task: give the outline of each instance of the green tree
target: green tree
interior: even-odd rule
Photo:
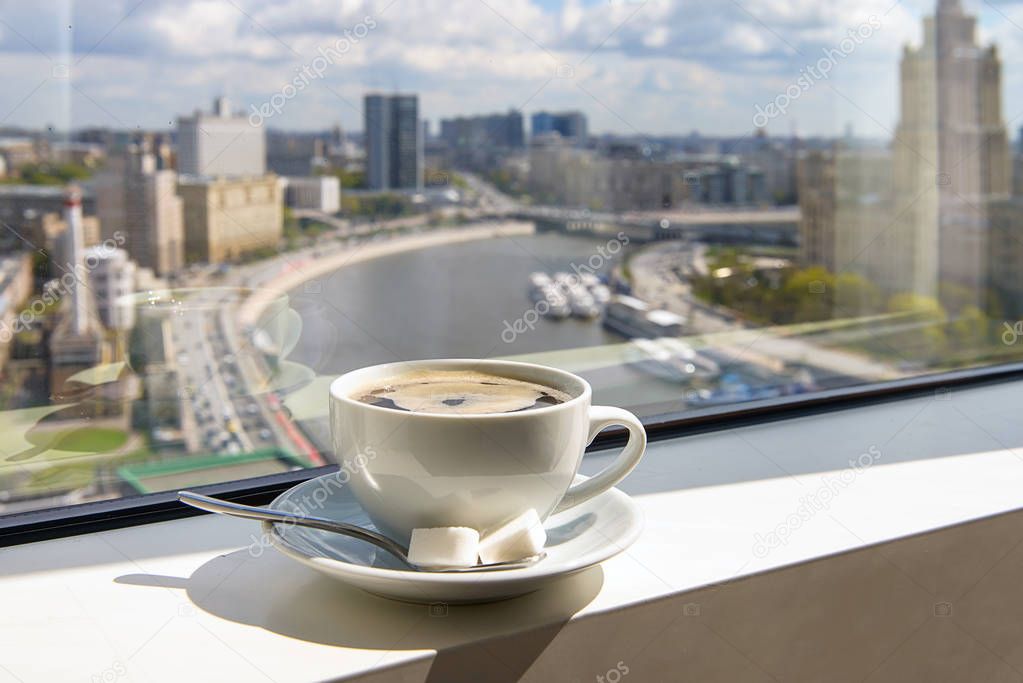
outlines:
[[[835,278],[835,317],[851,317],[875,314],[881,311],[883,298],[880,290],[875,284],[859,274],[846,272],[838,274]]]
[[[906,315],[890,324],[897,330],[883,337],[883,341],[889,350],[904,360],[911,361],[921,360],[933,362],[939,360],[946,351],[947,341],[944,327],[948,319],[947,313],[937,299],[913,293],[897,293],[889,299],[887,310],[891,313],[901,313]]]
[[[834,307],[835,285],[835,276],[822,267],[811,267],[794,273],[783,286],[784,299],[783,306],[791,306],[789,309],[792,322],[811,322],[831,319]]]
[[[17,169],[17,173],[8,178],[3,182],[12,183],[21,183],[35,185],[61,185],[86,179],[91,175],[90,169],[83,165],[71,163],[63,163],[57,164],[47,163],[33,164],[24,165]]]
[[[338,178],[342,189],[367,189],[365,174],[363,171],[351,170],[337,168],[325,171],[320,171],[320,175],[332,175]]]
[[[346,195],[342,196],[341,204],[342,212],[346,214],[355,215],[363,215],[363,209],[360,198]]]

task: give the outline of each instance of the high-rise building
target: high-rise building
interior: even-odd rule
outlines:
[[[364,126],[366,165],[366,185],[372,189],[382,189],[390,186],[390,131],[391,125],[390,98],[384,95],[369,94],[364,97]]]
[[[475,168],[484,168],[492,166],[509,151],[523,149],[525,141],[522,113],[511,109],[508,113],[446,119],[440,121],[440,136],[450,151],[452,161],[457,165]]]
[[[508,113],[466,117],[457,117],[453,119],[442,119],[440,123],[442,139],[453,147],[466,147],[480,145],[513,149],[523,148],[525,142],[522,113],[511,109]]]
[[[814,265],[823,267],[830,271],[836,271],[835,254],[835,211],[836,191],[834,158],[832,154],[822,150],[812,150],[799,159],[797,167],[798,191],[800,214],[800,263],[809,266]]]
[[[797,156],[794,150],[782,142],[768,138],[765,131],[761,130],[756,134],[754,150],[742,157],[764,173],[764,180],[768,196],[774,201],[780,204],[793,204],[797,197]]]
[[[209,113],[196,110],[192,116],[179,117],[177,123],[177,171],[182,174],[209,176],[262,176],[266,171],[266,146],[263,126],[252,125],[247,117],[233,113],[227,98],[219,97],[214,101],[213,111]]]
[[[803,218],[804,262],[830,265],[834,270],[860,273],[887,293],[907,292],[936,298],[943,289],[938,285],[955,285],[955,297],[961,301],[965,290],[976,305],[984,308],[992,278],[993,225],[1004,231],[1012,225],[1011,184],[1009,144],[1001,113],[1001,65],[996,48],[977,45],[975,18],[964,13],[959,0],[938,0],[935,15],[925,18],[923,44],[904,49],[900,65],[900,117],[890,152],[839,149],[831,163],[835,198],[831,219],[826,212]],[[817,244],[826,249],[833,244],[834,257],[816,253]],[[813,198],[800,198],[805,210],[815,211]],[[800,183],[799,193],[813,192],[812,183]]]
[[[156,157],[150,152],[146,142],[130,146],[127,156],[109,160],[102,173],[98,174],[93,183],[97,198],[97,209],[104,237],[110,239],[120,234],[124,240],[118,240],[134,261],[162,276],[179,270],[184,262],[184,232],[182,199],[176,194],[178,174],[171,170],[159,170]]]
[[[280,176],[307,176],[313,172],[315,163],[326,153],[326,136],[321,133],[314,133],[275,131],[268,131],[266,141],[267,168],[272,172]]]
[[[538,136],[555,132],[565,138],[577,143],[584,143],[588,135],[588,128],[586,115],[579,111],[550,112],[542,111],[533,114],[531,118],[531,136]]]
[[[418,111],[418,95],[395,95],[367,94],[364,98],[364,124],[366,155],[366,179],[368,187],[375,190],[402,189],[420,189],[423,183],[423,142]]]
[[[217,178],[186,176],[180,178],[178,189],[184,204],[185,226],[185,251],[189,262],[217,263],[237,258],[251,251],[265,248],[276,249],[281,238],[283,227],[283,192],[276,176],[269,175],[255,178]]]
[[[940,281],[973,288],[980,303],[988,280],[989,201],[1006,199],[1010,191],[1009,143],[1001,112],[1001,64],[996,47],[976,44],[976,19],[964,13],[959,0],[938,0],[935,16],[924,18],[924,39],[921,47],[904,49],[901,67],[900,120],[894,143],[895,223],[890,234],[880,240],[885,266],[881,281],[889,288],[934,296]]]
[[[880,284],[887,278],[895,277],[894,272],[899,268],[897,259],[903,256],[884,253],[893,245],[886,239],[891,235],[885,230],[892,224],[892,204],[891,197],[893,162],[891,153],[886,149],[840,148],[834,152],[834,165],[832,175],[834,186],[834,225],[832,242],[833,260],[828,269],[834,272],[854,272],[862,275],[872,282]],[[834,316],[847,317],[865,314],[864,306],[873,305],[868,301],[858,301],[856,287],[849,291],[842,291],[843,284],[841,280],[836,284]]]

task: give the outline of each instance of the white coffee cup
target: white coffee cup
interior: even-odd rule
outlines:
[[[543,520],[553,512],[575,506],[611,488],[634,468],[645,451],[646,433],[637,416],[620,408],[591,405],[592,387],[583,379],[566,371],[534,364],[494,360],[446,359],[394,363],[369,367],[347,373],[333,381],[330,387],[330,424],[335,452],[350,476],[351,490],[378,529],[406,543],[415,527],[467,526],[485,533],[532,507]],[[540,384],[568,393],[572,398],[559,404],[517,412],[490,414],[445,414],[410,412],[372,405],[352,397],[405,373],[424,370],[472,370]],[[608,467],[585,482],[572,486],[586,447],[603,428],[620,424],[628,430],[629,440],[621,453]]]

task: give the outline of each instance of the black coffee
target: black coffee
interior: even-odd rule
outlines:
[[[353,398],[363,403],[407,412],[449,414],[489,414],[519,412],[560,404],[570,399],[570,395],[562,391],[543,385],[481,372],[461,371],[423,370],[411,372],[391,378],[384,382],[355,393]]]

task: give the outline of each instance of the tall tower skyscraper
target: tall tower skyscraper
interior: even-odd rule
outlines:
[[[900,288],[932,296],[941,281],[973,289],[977,303],[982,303],[988,277],[989,203],[1009,196],[1011,180],[1008,137],[1001,113],[1001,64],[996,47],[976,44],[976,18],[965,14],[959,0],[938,0],[935,16],[924,18],[924,42],[919,48],[905,48],[901,65],[900,121],[894,143],[895,211],[894,242],[887,251],[896,272],[885,268]]]
[[[829,263],[827,255],[812,251],[816,244],[826,245],[833,237],[835,270],[858,272],[889,294],[908,293],[939,298],[952,309],[971,303],[985,310],[991,292],[1016,292],[1023,286],[1023,278],[1016,278],[1013,272],[1022,270],[1006,249],[1018,239],[1011,227],[1020,224],[1023,207],[1010,201],[1012,180],[1010,146],[1001,111],[1001,63],[996,46],[978,46],[975,18],[966,14],[959,0],[938,0],[934,15],[923,18],[923,44],[904,48],[900,64],[899,119],[892,143],[890,168],[883,155],[868,155],[851,150],[837,150],[832,159],[834,203],[817,205],[801,222],[805,242],[804,263]]]
[[[990,220],[988,206],[991,201],[1008,198],[1011,190],[1011,178],[1008,134],[1001,113],[1001,65],[996,46],[978,47],[975,38],[975,18],[964,14],[958,0],[940,0],[935,20],[935,38],[937,46],[939,167],[942,174],[939,184],[940,206],[940,251],[939,276],[944,279],[979,290],[978,304],[982,298],[988,275],[988,237]]]
[[[393,95],[367,94],[364,98],[364,125],[366,156],[366,176],[368,188],[377,190],[396,189],[417,189],[422,187],[423,161],[423,138],[418,115],[418,97],[414,95]]]

